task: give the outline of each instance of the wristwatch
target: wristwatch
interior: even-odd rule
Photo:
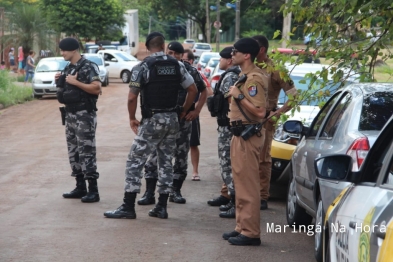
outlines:
[[[237,98],[239,101],[245,98],[246,97],[242,94],[239,94]]]

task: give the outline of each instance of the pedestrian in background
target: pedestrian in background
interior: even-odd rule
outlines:
[[[24,75],[25,72],[24,71],[25,66],[24,61],[25,60],[23,51],[23,47],[21,46],[19,46],[18,49],[18,70],[19,74]]]
[[[157,152],[158,169],[158,190],[159,196],[157,205],[148,213],[150,217],[168,218],[167,205],[169,194],[173,192],[173,176],[172,161],[176,146],[176,138],[179,131],[179,119],[183,119],[193,103],[197,90],[192,77],[187,71],[183,63],[164,53],[165,47],[165,39],[161,33],[153,32],[146,39],[145,45],[152,54],[132,69],[130,85],[130,91],[128,97],[128,109],[131,129],[137,135],[134,140],[129,153],[126,165],[125,191],[122,205],[115,210],[105,212],[104,216],[110,218],[136,218],[135,206],[136,194],[140,193],[141,181],[143,175],[142,171],[148,157],[155,151]],[[141,94],[142,121],[138,121],[135,116],[139,92]],[[180,87],[188,91],[183,106],[178,106],[178,95]]]
[[[268,39],[264,36],[258,35],[252,38],[258,42],[260,49],[256,59],[257,66],[261,68],[264,73],[269,75],[270,80],[268,87],[268,97],[267,112],[270,114],[266,117],[271,117],[275,116],[278,120],[282,114],[284,114],[292,108],[290,104],[293,100],[287,98],[287,101],[282,107],[278,108],[278,99],[281,89],[283,89],[286,95],[296,96],[297,92],[293,82],[286,73],[275,69],[273,61],[267,56],[267,52],[269,45]],[[260,195],[261,199],[260,210],[264,210],[268,208],[268,202],[270,186],[272,161],[271,156],[271,148],[273,137],[275,130],[275,121],[271,118],[262,126],[265,130],[265,139],[261,153],[260,166],[259,170],[260,178]],[[283,76],[287,76],[287,79],[283,79]]]
[[[65,130],[69,161],[72,171],[71,176],[76,178],[76,188],[69,192],[63,194],[63,198],[80,198],[83,203],[91,203],[100,201],[97,182],[99,175],[97,171],[96,146],[97,108],[96,105],[101,89],[101,82],[99,76],[99,69],[97,65],[81,56],[79,50],[79,42],[74,38],[65,38],[58,43],[61,54],[65,60],[70,62],[62,72],[55,75],[55,78],[58,89],[57,94],[58,101],[65,105]],[[87,192],[86,183],[87,179],[89,186]]]
[[[8,55],[10,67],[10,70],[14,72],[15,70],[15,61],[14,48],[12,47],[11,46],[10,51]]]
[[[236,42],[232,51],[232,59],[234,65],[239,65],[241,69],[240,77],[237,85],[230,87],[228,95],[231,99],[229,117],[233,136],[230,149],[233,181],[236,191],[235,199],[236,219],[236,226],[234,231],[223,234],[223,238],[233,245],[260,245],[260,196],[259,161],[264,139],[263,128],[246,139],[243,131],[255,129],[255,124],[261,123],[266,114],[267,95],[268,77],[254,63],[255,58],[258,54],[259,50],[259,46],[255,39],[249,38],[243,38]],[[244,78],[246,82],[239,81]]]
[[[29,55],[26,59],[26,65],[25,69],[26,73],[24,82],[25,86],[29,79],[32,80],[33,76],[34,78],[35,66],[36,68],[35,63],[34,57],[36,53],[32,50],[29,51]]]

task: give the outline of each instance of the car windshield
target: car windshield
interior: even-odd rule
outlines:
[[[305,83],[301,83],[299,82],[305,78],[302,76],[294,76],[292,75],[290,76],[297,90],[301,90],[304,91],[309,89],[310,81],[312,80],[308,79],[304,79],[307,81]],[[300,105],[306,105],[317,106],[321,102],[313,99],[311,99],[315,96],[311,94],[310,99],[307,99],[301,102]],[[284,104],[287,100],[288,98],[283,90],[284,89],[281,89],[278,101],[278,104]],[[330,90],[330,94],[332,95],[336,92],[339,87],[339,84],[334,85],[336,86],[328,85],[322,90],[326,90],[328,89]],[[348,86],[349,82],[345,84]],[[311,91],[313,93],[317,91]],[[328,98],[327,96],[326,101]]]
[[[53,72],[62,71],[69,62],[64,60],[56,60],[52,59],[48,60],[46,59],[42,59],[38,64],[36,70],[36,72]]]
[[[359,131],[372,130],[381,130],[390,117],[392,116],[393,112],[393,94],[390,92],[377,92],[370,95],[366,96],[363,102],[361,115],[359,125]]]
[[[205,54],[200,58],[200,62],[205,63],[207,63],[210,59],[210,58],[214,57],[219,56],[219,55],[212,53],[210,54]]]
[[[127,61],[139,61],[136,58],[131,55],[130,55],[126,53],[122,53],[118,52],[120,53],[116,53],[114,54],[122,59],[122,60]]]
[[[89,55],[91,56],[85,55],[84,57],[89,60],[97,64],[98,66],[103,65],[103,63],[102,58],[98,57],[99,56],[95,56]]]
[[[210,67],[216,67],[219,62],[219,59],[213,59],[209,60],[209,62],[207,66]]]
[[[197,44],[193,47],[196,49],[209,50],[211,49],[210,45],[205,45]]]

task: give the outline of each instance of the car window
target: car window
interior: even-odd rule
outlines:
[[[126,61],[139,61],[136,58],[131,55],[130,55],[126,53],[119,53],[121,52],[115,54],[123,60]]]
[[[330,115],[330,117],[324,127],[321,133],[320,137],[323,138],[331,139],[334,135],[340,122],[341,122],[343,114],[352,100],[350,93],[348,93],[338,104],[334,109]]]
[[[214,59],[210,60],[210,62],[208,64],[209,67],[214,67],[218,64],[219,60],[220,59]]]
[[[114,56],[108,53],[105,53],[104,56],[104,60],[107,61],[111,61],[111,59],[116,58]]]
[[[52,60],[41,60],[37,66],[36,71],[37,72],[53,72],[62,71],[69,62],[64,60],[54,60],[50,59]]]
[[[384,179],[383,184],[393,186],[393,157],[390,162],[387,174],[386,174]]]
[[[200,58],[200,62],[205,63],[207,63],[210,59],[211,58],[215,56],[219,56],[216,54],[205,54]]]
[[[210,50],[211,49],[210,45],[206,45],[196,44],[195,43],[194,48],[199,49],[206,50]]]
[[[102,59],[100,57],[96,56],[85,56],[85,58],[95,63],[100,66],[101,65],[103,65]]]
[[[359,124],[359,131],[372,130],[381,130],[386,123],[393,114],[393,93],[387,92],[377,92],[372,94],[365,97],[362,108],[362,111]]]
[[[336,102],[338,100],[339,96],[342,93],[336,93],[325,105],[320,111],[317,116],[314,120],[312,124],[309,132],[309,136],[316,136],[320,127],[322,124],[327,114]]]

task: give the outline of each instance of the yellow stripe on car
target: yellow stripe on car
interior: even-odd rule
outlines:
[[[392,218],[386,227],[386,234],[381,246],[379,252],[377,259],[378,262],[391,262],[393,257],[393,247],[392,249],[393,243],[393,220]]]
[[[339,195],[335,198],[333,202],[331,203],[326,212],[325,219],[325,225],[330,215],[334,208],[340,201],[348,189],[349,189],[350,185],[349,185],[341,191]]]

